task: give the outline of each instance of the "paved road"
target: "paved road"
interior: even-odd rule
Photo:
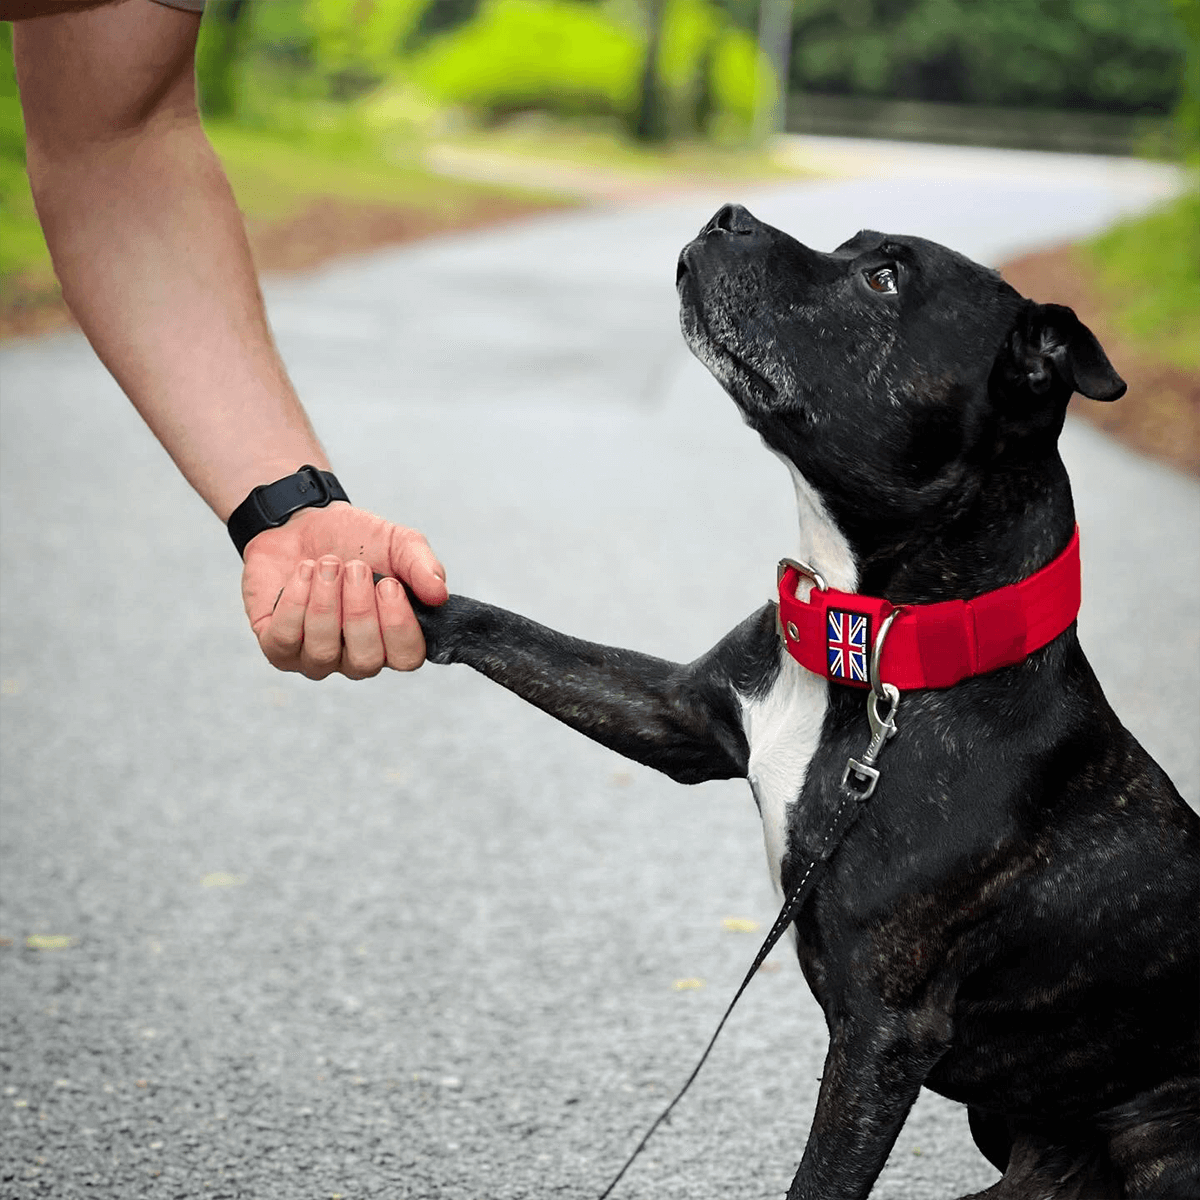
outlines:
[[[0,1196],[494,1199],[594,1195],[689,1068],[758,943],[722,925],[730,916],[767,922],[774,913],[753,805],[743,784],[681,788],[595,748],[462,669],[319,687],[268,671],[242,627],[234,553],[77,337],[62,336],[3,349],[2,670],[3,763],[0,1048]],[[272,285],[268,301],[286,358],[354,498],[424,528],[451,568],[451,584],[578,633],[687,658],[764,600],[794,528],[788,480],[681,346],[672,285],[675,252],[722,199],[736,198],[824,249],[864,226],[931,235],[986,260],[1087,231],[1169,192],[1171,179],[1151,168],[1100,160],[808,142],[807,151],[856,176],[738,197],[708,196],[632,210],[566,215],[398,250]],[[1064,439],[1076,482],[1086,557],[1085,644],[1123,715],[1195,802],[1200,792],[1193,703],[1200,688],[1196,485],[1073,425]],[[694,1092],[621,1189],[629,1200],[781,1196],[803,1147],[826,1037],[795,965],[782,958],[751,990]],[[995,1177],[970,1145],[961,1111],[931,1096],[922,1097],[874,1194],[882,1200],[949,1198]],[[62,950],[25,948],[31,935],[71,938]]]

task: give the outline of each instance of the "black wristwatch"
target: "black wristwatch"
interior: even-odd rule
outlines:
[[[256,487],[233,512],[227,522],[227,528],[239,555],[244,555],[245,546],[260,532],[283,525],[294,512],[309,507],[324,507],[334,500],[350,502],[335,475],[306,464],[293,474],[269,484]]]

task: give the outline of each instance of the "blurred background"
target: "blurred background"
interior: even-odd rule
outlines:
[[[357,0],[214,0],[204,20],[197,63],[203,109],[248,221],[262,268],[303,269],[337,255],[562,205],[625,203],[690,187],[767,181],[822,172],[811,134],[1150,157],[1196,164],[1200,141],[1200,0]],[[1170,208],[1070,251],[1012,265],[1015,285],[1044,293],[1048,281],[1132,361],[1137,404],[1101,413],[1122,437],[1193,472],[1200,469],[1197,373],[1200,369],[1200,195],[1194,186]],[[0,336],[36,332],[66,320],[24,177],[22,125],[11,68],[9,26],[0,26]]]

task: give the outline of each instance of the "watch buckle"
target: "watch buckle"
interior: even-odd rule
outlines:
[[[333,497],[327,482],[321,472],[310,464],[305,464],[295,474],[303,475],[308,482],[298,481],[298,490],[302,493],[306,492],[311,485],[318,492],[320,499],[305,506],[311,507],[326,507],[332,502]]]

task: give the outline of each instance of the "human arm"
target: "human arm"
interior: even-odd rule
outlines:
[[[196,110],[193,58],[199,19],[195,15],[137,0],[80,11],[59,4],[54,14],[15,22],[14,49],[25,115],[28,169],[41,223],[69,306],[97,353],[185,476],[223,522],[254,487],[281,478],[307,463],[326,470],[330,466],[291,385],[270,334],[240,212]],[[265,654],[274,665],[318,678],[336,670],[359,678],[385,665],[408,669],[423,661],[423,640],[402,589],[389,581],[373,586],[370,572],[400,577],[428,604],[445,600],[444,571],[421,535],[339,502],[322,509],[307,509],[253,539],[246,548],[243,593],[248,617]],[[308,568],[319,560],[337,560],[332,580]],[[3,4],[3,16],[22,16],[20,4]]]

